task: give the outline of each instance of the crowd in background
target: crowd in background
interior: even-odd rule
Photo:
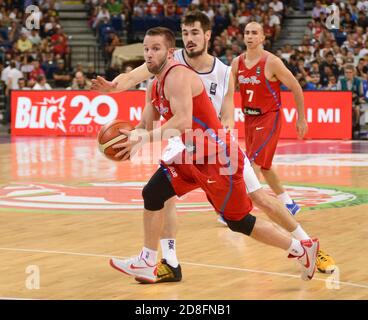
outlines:
[[[283,60],[285,64],[298,80],[304,90],[349,90],[353,92],[354,125],[358,126],[363,107],[368,101],[368,1],[352,0],[338,1],[334,0],[315,1],[303,39],[299,46],[286,45],[275,51],[272,46],[280,36],[284,19],[293,10],[292,5],[298,5],[303,12],[303,1],[257,0],[123,0],[85,0],[84,4],[88,13],[89,24],[96,36],[98,45],[102,48],[105,59],[110,61],[115,47],[139,40],[147,28],[159,25],[166,26],[176,31],[180,40],[180,19],[187,11],[198,9],[207,14],[213,24],[212,37],[209,49],[210,53],[229,65],[236,56],[244,52],[243,31],[245,25],[251,21],[257,21],[263,25],[266,38],[265,49],[272,51]],[[90,79],[96,76],[93,64],[85,71],[82,65],[77,65],[75,69],[71,70],[68,37],[64,32],[59,20],[60,1],[50,0],[20,0],[16,1],[0,0],[0,65],[1,79],[6,89],[6,95],[12,89],[40,89],[59,88],[90,89]],[[30,4],[37,4],[41,10],[37,13],[40,20],[40,28],[30,30],[24,27],[28,16],[23,9]],[[327,7],[333,4],[339,8],[340,25],[326,25],[329,13]],[[111,66],[106,71],[106,76],[110,81],[119,73],[130,68]]]

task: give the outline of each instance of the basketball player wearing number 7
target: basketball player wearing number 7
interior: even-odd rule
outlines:
[[[207,92],[211,99],[217,114],[221,118],[222,126],[233,127],[233,99],[234,87],[232,79],[228,76],[230,72],[230,68],[224,65],[217,59],[207,53],[208,42],[211,36],[211,27],[210,22],[206,15],[200,12],[191,12],[184,17],[182,25],[182,37],[186,49],[174,52],[174,58],[182,63],[189,65],[198,73],[205,85]],[[309,238],[302,228],[281,204],[274,198],[270,196],[263,190],[248,161],[245,163],[244,178],[247,185],[248,193],[253,202],[273,220],[290,232],[300,240]],[[171,281],[177,281],[181,279],[181,273],[176,254],[175,246],[176,242],[176,215],[174,197],[165,202],[164,210],[165,214],[164,229],[161,235],[161,245],[163,252],[163,259],[158,267],[158,282]],[[120,75],[111,83],[100,77],[93,81],[95,90],[102,92],[121,91],[126,90],[151,76],[145,64],[129,73]],[[317,266],[320,272],[333,265],[333,261],[321,253],[317,260]],[[150,93],[148,89],[146,107],[150,107]],[[212,90],[215,83],[217,90]],[[220,87],[223,82],[226,86]]]

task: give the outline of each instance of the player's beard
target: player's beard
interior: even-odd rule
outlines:
[[[200,56],[205,52],[207,52],[207,48],[206,41],[204,40],[202,49],[198,51],[188,51],[186,47],[185,46],[185,51],[186,53],[189,58],[192,58]]]
[[[155,75],[159,74],[166,64],[168,60],[166,56],[165,58],[162,59],[158,65],[152,66],[147,65],[147,67],[150,73],[155,74]]]

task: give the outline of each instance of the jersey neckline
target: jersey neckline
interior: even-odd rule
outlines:
[[[195,72],[198,74],[203,75],[212,73],[214,71],[216,63],[216,57],[213,56],[214,60],[213,62],[212,69],[208,72],[199,72],[197,71],[186,61],[184,53],[184,49],[181,50],[183,51],[181,51],[184,62]]]

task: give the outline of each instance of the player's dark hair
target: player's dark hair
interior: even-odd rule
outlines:
[[[187,25],[192,26],[195,22],[199,21],[204,32],[208,31],[212,29],[211,22],[208,16],[204,13],[198,10],[188,12],[181,20],[182,25]]]

